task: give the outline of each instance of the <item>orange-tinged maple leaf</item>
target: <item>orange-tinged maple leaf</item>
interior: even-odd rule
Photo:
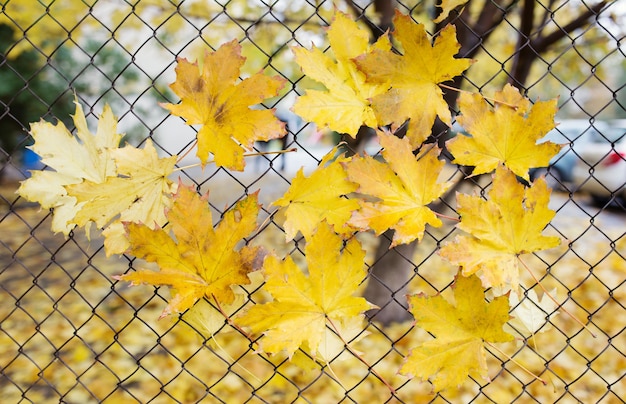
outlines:
[[[355,158],[345,164],[349,179],[360,185],[356,192],[379,199],[374,201],[359,199],[360,209],[355,212],[349,223],[362,230],[373,229],[378,235],[391,228],[396,230],[390,247],[400,244],[408,243],[416,239],[421,240],[426,224],[436,227],[442,226],[441,220],[426,206],[441,196],[451,184],[436,182],[445,162],[438,159],[440,151],[437,147],[431,147],[415,158],[408,138],[400,139],[390,133],[379,131],[378,135],[380,144],[385,149],[381,152],[387,163],[383,163],[371,157]]]
[[[493,109],[481,95],[464,93],[460,95],[459,106],[462,113],[457,120],[471,136],[459,135],[447,142],[448,149],[455,157],[453,162],[461,165],[474,166],[473,175],[491,172],[500,164],[504,164],[517,175],[529,181],[529,169],[533,167],[544,167],[548,165],[551,158],[558,153],[562,146],[550,142],[536,143],[549,131],[555,127],[554,117],[557,111],[557,100],[540,101],[531,106],[530,101],[522,96],[517,89],[507,84],[502,91],[496,93],[495,97],[496,103]]]
[[[295,60],[301,67],[305,75],[323,84],[328,91],[307,90],[305,95],[298,98],[294,106],[294,112],[307,120],[315,123],[321,127],[327,127],[339,133],[346,133],[355,138],[360,126],[364,125],[372,127],[378,126],[376,118],[370,104],[370,98],[387,90],[387,83],[366,83],[364,74],[358,70],[352,59],[373,49],[388,51],[392,48],[387,36],[383,36],[373,45],[369,45],[369,32],[358,28],[357,23],[341,12],[336,12],[332,22],[327,32],[331,49],[335,57],[335,61],[319,49],[314,47],[310,50],[299,47],[294,47]]]
[[[162,313],[161,318],[175,312],[181,312],[189,308],[199,299],[203,297],[214,298],[226,304],[233,302],[235,296],[230,286],[251,283],[247,275],[252,269],[258,248],[243,247],[239,251],[235,250],[236,245],[256,228],[258,211],[257,194],[250,195],[226,212],[218,225],[213,229],[212,216],[207,201],[208,195],[201,198],[193,188],[180,185],[171,208],[166,215],[172,230],[173,237],[164,229],[154,229],[144,224],[127,223],[128,239],[130,244],[129,253],[149,262],[154,262],[160,267],[160,271],[141,270],[123,275],[115,278],[137,284],[167,285],[173,288],[173,296]]]
[[[202,68],[196,63],[191,63],[185,59],[179,58],[176,70],[176,80],[170,87],[181,99],[180,104],[163,104],[172,114],[185,118],[188,125],[201,125],[197,138],[198,144],[197,155],[204,165],[208,162],[209,154],[213,154],[216,165],[239,171],[244,169],[244,148],[251,150],[255,141],[260,140],[265,141],[286,135],[285,124],[275,117],[272,110],[251,109],[250,106],[258,104],[267,98],[277,95],[279,90],[283,87],[285,80],[277,76],[271,77],[258,73],[236,84],[245,58],[241,56],[241,46],[234,40],[224,44],[215,52],[206,54]]]
[[[432,296],[417,295],[409,296],[409,310],[414,316],[416,325],[433,334],[436,338],[412,349],[401,368],[400,373],[425,380],[430,379],[436,392],[462,384],[469,375],[489,381],[484,342],[496,343],[513,341],[514,337],[503,330],[503,326],[509,319],[509,305],[507,296],[500,296],[490,302],[486,302],[480,280],[475,275],[467,278],[458,274],[454,287],[455,305],[451,304],[440,295]]]
[[[325,350],[328,333],[342,329],[356,317],[372,307],[364,298],[352,296],[367,274],[364,262],[365,253],[356,239],[349,240],[342,250],[343,239],[332,231],[331,226],[323,222],[308,242],[305,251],[308,268],[308,276],[298,268],[289,255],[282,262],[274,256],[267,256],[263,269],[266,276],[265,290],[271,294],[274,300],[270,302],[253,306],[244,314],[236,319],[237,324],[250,327],[253,333],[263,333],[260,343],[260,350],[269,353],[277,353],[285,350],[290,357],[299,347],[306,347],[313,356],[318,356],[320,347]],[[327,360],[332,358],[321,358]]]
[[[359,204],[356,200],[346,198],[345,195],[349,194],[357,189],[357,185],[349,181],[346,173],[341,163],[350,160],[344,157],[339,157],[332,161],[338,151],[336,146],[323,158],[318,167],[309,177],[305,177],[301,168],[297,173],[286,193],[280,198],[273,202],[273,206],[286,207],[285,212],[286,219],[284,225],[287,240],[293,239],[299,230],[305,238],[309,239],[321,222],[325,221],[332,225],[336,232],[348,235],[353,231],[352,227],[346,225],[353,212],[359,208]]]
[[[392,51],[376,50],[355,59],[358,68],[366,74],[368,82],[381,83],[390,83],[391,89],[387,92],[374,96],[372,102],[379,124],[384,125],[393,123],[402,124],[406,119],[410,119],[409,128],[411,144],[415,150],[431,133],[431,129],[437,116],[444,122],[451,126],[451,115],[439,84],[459,75],[470,66],[471,61],[467,59],[455,58],[460,46],[456,39],[456,29],[451,24],[443,29],[432,44],[423,25],[417,23],[409,16],[402,14],[397,9],[393,22],[395,27],[394,36],[401,44],[405,54],[400,55]]]
[[[542,231],[555,215],[554,211],[548,208],[550,190],[543,178],[539,178],[528,188],[524,187],[512,172],[499,165],[493,178],[493,184],[488,194],[489,200],[484,200],[479,196],[457,195],[458,206],[457,210],[461,216],[461,221],[457,226],[471,235],[457,236],[454,242],[444,245],[439,252],[442,257],[461,267],[465,276],[481,271],[480,276],[485,287],[509,287],[516,290],[519,284],[520,255],[558,246],[561,240],[557,237],[542,235]]]

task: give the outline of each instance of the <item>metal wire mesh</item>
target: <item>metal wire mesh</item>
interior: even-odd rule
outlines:
[[[169,295],[163,288],[129,287],[111,277],[137,267],[131,256],[105,257],[102,240],[76,230],[67,238],[50,232],[51,215],[14,194],[30,168],[41,169],[23,148],[30,143],[29,124],[39,119],[68,121],[72,97],[78,97],[92,124],[105,102],[111,104],[130,143],[140,144],[150,137],[163,155],[183,154],[193,142],[195,131],[157,107],[157,102],[177,102],[167,85],[173,81],[176,57],[195,58],[233,38],[240,40],[250,64],[244,75],[264,68],[289,80],[287,90],[264,106],[286,111],[302,89],[302,74],[294,65],[290,46],[326,46],[324,33],[336,6],[357,18],[377,37],[389,27],[386,5],[423,20],[434,8],[430,1],[380,1],[213,1],[171,0],[101,1],[5,0],[0,13],[3,55],[0,64],[1,125],[0,148],[0,391],[4,402],[472,402],[622,402],[626,394],[626,345],[624,336],[626,289],[625,184],[605,186],[605,192],[595,195],[577,191],[582,184],[567,180],[554,164],[546,171],[556,189],[550,206],[558,213],[548,230],[566,240],[561,247],[533,257],[541,283],[556,293],[564,308],[590,324],[596,339],[563,314],[547,313],[551,330],[519,343],[508,358],[489,348],[490,382],[474,379],[457,390],[430,395],[430,385],[394,375],[414,342],[411,321],[383,326],[375,316],[361,334],[372,368],[337,358],[328,365],[302,371],[283,357],[271,358],[255,354],[252,343],[226,322],[210,338],[184,319],[156,320]],[[534,99],[559,97],[560,113],[582,121],[574,131],[565,132],[567,154],[586,166],[588,177],[583,182],[601,181],[599,161],[587,161],[577,145],[592,128],[604,134],[611,119],[626,118],[624,32],[625,9],[619,1],[483,1],[453,12],[450,18],[463,40],[460,55],[480,60],[458,84],[466,90],[492,92],[509,80]],[[259,189],[268,226],[250,242],[273,246],[279,254],[304,259],[304,240],[285,243],[280,219],[268,205],[285,191],[298,168],[313,169],[339,135],[317,135],[317,128],[291,117],[288,138],[281,146],[258,144],[258,149],[297,147],[298,153],[254,157],[243,174],[212,168],[183,168],[178,172],[183,182],[195,184],[199,191],[210,190],[210,204],[217,218],[242,197]],[[372,273],[368,281],[386,287],[391,300],[403,305],[406,292],[434,294],[446,289],[456,269],[446,267],[435,253],[440,244],[455,237],[452,226],[428,230],[420,247],[407,253],[398,247],[376,257],[377,238],[364,234],[370,266],[387,255],[401,254],[413,276],[390,285],[388,279]],[[519,362],[550,382],[547,388],[519,370]],[[394,393],[387,389],[373,373],[373,368],[393,381]],[[484,190],[484,179],[468,179],[466,189]],[[452,201],[441,201],[442,209],[454,209]],[[612,142],[612,152],[620,152],[619,142]],[[445,128],[434,136],[445,137],[450,133]],[[249,299],[254,299],[259,290],[249,290]],[[194,158],[181,160],[181,168]]]

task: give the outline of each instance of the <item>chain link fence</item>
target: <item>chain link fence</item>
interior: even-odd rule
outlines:
[[[156,320],[170,295],[164,288],[132,287],[111,277],[137,268],[131,256],[105,257],[102,240],[75,229],[68,237],[50,232],[51,214],[14,194],[31,169],[44,169],[30,150],[29,124],[40,119],[64,121],[72,129],[73,98],[83,105],[92,129],[105,103],[111,104],[128,142],[139,146],[150,137],[162,155],[186,155],[196,132],[156,103],[178,101],[170,90],[177,56],[192,60],[234,38],[239,40],[248,59],[243,76],[265,69],[289,80],[282,94],[264,104],[283,115],[290,133],[283,143],[258,144],[258,150],[297,148],[298,152],[250,157],[242,174],[214,168],[185,168],[196,162],[191,153],[179,162],[177,176],[203,192],[210,190],[210,203],[216,219],[242,197],[259,189],[266,226],[249,243],[274,247],[279,256],[291,255],[296,261],[303,261],[304,239],[285,244],[281,218],[269,204],[284,193],[298,169],[313,170],[330,147],[343,139],[356,151],[378,152],[366,136],[356,141],[301,121],[288,109],[309,84],[293,61],[292,46],[328,46],[324,33],[336,7],[351,15],[376,38],[389,29],[394,8],[425,22],[433,35],[443,26],[430,23],[438,10],[433,1],[323,1],[63,0],[4,0],[0,12],[0,182],[0,392],[3,402],[228,402],[591,402],[618,403],[626,396],[626,337],[626,253],[625,154],[626,82],[624,44],[625,5],[622,1],[532,0],[523,2],[499,0],[473,1],[453,11],[447,21],[456,24],[462,56],[479,60],[455,85],[465,90],[492,93],[510,81],[534,100],[559,97],[560,142],[567,145],[548,169],[534,174],[545,174],[555,189],[550,206],[558,213],[547,231],[563,238],[561,247],[534,255],[532,263],[546,289],[551,290],[561,304],[549,312],[548,326],[507,352],[508,357],[488,348],[490,383],[474,378],[455,390],[432,394],[430,383],[410,380],[396,372],[417,338],[410,320],[393,322],[373,316],[357,344],[370,366],[341,355],[327,365],[296,366],[285,358],[256,355],[250,341],[226,322],[213,326],[213,337],[185,317]],[[384,307],[402,302],[406,293],[436,294],[447,289],[456,271],[434,254],[440,245],[457,234],[452,226],[429,230],[415,249],[397,248],[386,251],[390,241],[362,234],[370,267],[389,259],[409,267],[410,279],[393,280],[373,270],[368,281],[386,289]],[[589,154],[595,136],[609,146],[600,156]],[[562,311],[567,310],[590,325],[595,339]],[[432,138],[442,140],[454,132],[436,125]],[[482,179],[467,180],[469,192],[487,185]],[[548,382],[545,386],[519,369],[520,364]],[[383,375],[394,387],[393,393],[375,375]],[[534,291],[541,292],[532,281],[523,283]],[[450,177],[462,175],[451,168]]]

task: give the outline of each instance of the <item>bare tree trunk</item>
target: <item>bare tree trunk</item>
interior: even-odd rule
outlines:
[[[379,237],[379,242],[376,252],[376,260],[370,270],[368,282],[363,296],[371,303],[376,305],[380,308],[371,310],[366,314],[373,320],[386,324],[408,320],[412,317],[407,309],[408,284],[414,275],[416,268],[412,261],[416,248],[416,242],[397,246],[393,249],[389,249],[394,232],[393,230],[388,230]]]

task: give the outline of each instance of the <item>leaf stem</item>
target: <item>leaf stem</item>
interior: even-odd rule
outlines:
[[[171,171],[173,172],[182,171],[186,169],[197,167],[201,166],[201,163],[197,163],[193,164],[181,167],[178,167]]]
[[[524,371],[530,375],[535,379],[539,381],[544,385],[547,385],[547,382],[538,376],[533,373],[528,369],[513,358],[504,352],[496,346],[488,341],[484,341],[484,343],[498,352],[514,363]]]
[[[460,222],[460,220],[458,217],[454,217],[442,214],[438,212],[434,211],[432,212],[437,216],[441,218],[447,219],[451,221],[458,222]]]
[[[292,152],[297,152],[298,149],[294,147],[291,148],[282,150],[274,151],[256,152],[250,153],[246,153],[245,152],[244,157],[257,156],[275,154],[280,154]]]
[[[211,338],[223,355],[225,355],[230,362],[231,363],[235,364],[254,379],[256,381],[260,384],[264,382],[260,379],[245,367],[242,365],[237,361],[220,345],[215,337],[212,333]]]
[[[256,152],[246,153],[242,156],[247,157],[266,155],[275,154],[281,154],[291,152],[295,152],[299,149],[295,148],[286,149],[277,151]],[[174,168],[173,172],[181,171],[187,169],[202,166],[202,163],[197,163],[189,165],[182,167]],[[181,161],[189,152],[189,150],[182,155],[182,156],[178,158],[177,163]],[[204,165],[215,162],[215,160],[208,160]]]
[[[479,94],[486,100],[492,101],[493,103],[497,103],[503,105],[516,109],[517,109],[517,105],[507,103],[501,100],[500,100],[482,95],[482,94],[469,91],[460,89],[440,83],[439,82],[439,86],[446,89],[459,92],[459,93],[472,94]]]
[[[269,225],[269,222],[278,211],[279,209],[280,208],[276,208],[273,212],[269,214],[261,224],[257,226],[256,233],[252,236],[248,238],[252,239],[255,238],[258,234],[264,230],[267,225]]]
[[[586,330],[595,338],[598,336],[590,330],[584,323],[565,308],[562,303],[558,302],[548,291],[540,282],[526,263],[522,260],[520,256],[517,256],[518,260],[531,276],[533,279],[539,286],[543,291],[546,296],[551,300],[565,313],[576,322],[580,325]]]
[[[221,306],[217,298],[212,294],[213,299],[219,312],[223,315],[230,326],[234,328],[238,331],[247,339],[252,343],[250,344],[256,344],[253,340],[250,335],[233,322],[229,315],[228,316]],[[219,349],[227,356],[231,363],[235,363],[256,380],[257,382],[262,383],[262,381],[255,375],[242,365],[235,361],[233,359],[224,348],[222,348],[215,338],[212,333],[211,337]]]
[[[244,330],[239,326],[233,322],[229,315],[224,311],[215,295],[213,294],[211,295],[215,303],[217,308],[220,312],[225,318],[227,320],[228,324],[234,328],[247,338],[251,343],[255,343],[252,337]]]
[[[369,371],[370,371],[389,389],[391,393],[395,395],[396,393],[395,389],[364,359],[360,354],[352,349],[348,343],[343,337],[338,329],[330,318],[326,316],[326,318],[338,336],[344,344],[347,350],[360,361],[366,366],[367,366]]]
[[[179,156],[176,162],[177,164],[185,158],[197,144],[198,142],[197,137],[194,141],[183,154]]]
[[[339,377],[338,376],[334,371],[330,365],[330,363],[325,363],[324,365],[328,368],[331,374],[336,380],[339,385],[345,390],[346,390],[346,388]]]

